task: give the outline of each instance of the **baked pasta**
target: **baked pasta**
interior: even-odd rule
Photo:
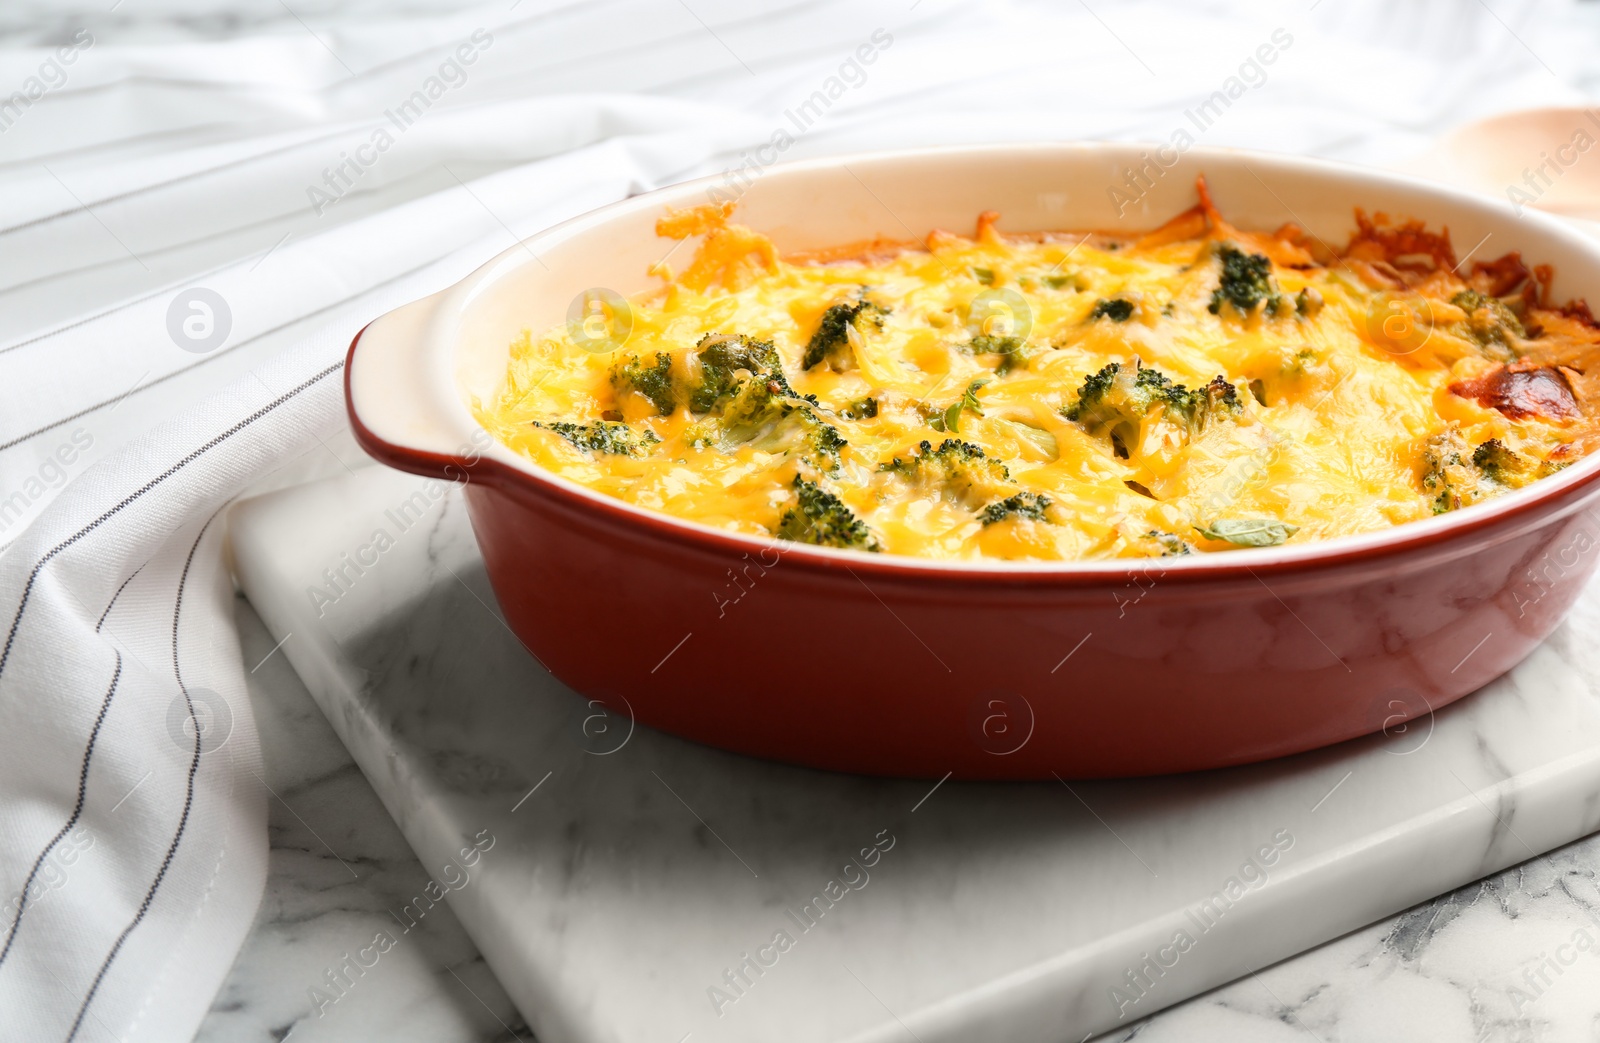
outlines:
[[[1595,442],[1593,357],[1600,332],[1584,303],[1552,304],[1548,268],[1525,266],[1517,255],[1459,264],[1447,232],[1356,211],[1351,240],[1339,250],[1291,224],[1266,234],[1231,227],[1212,205],[1201,179],[1198,205],[1144,236],[1085,233],[1000,233],[995,213],[980,214],[971,237],[936,230],[922,243],[878,241],[784,259],[764,236],[730,221],[731,204],[670,212],[657,223],[662,237],[701,240],[681,272],[659,264],[660,289],[631,301],[593,294],[571,321],[514,343],[502,391],[474,409],[486,430],[543,468],[612,497],[723,530],[839,548],[947,559],[1095,559],[1208,553],[1362,533],[1460,509],[1539,479],[1583,456]]]

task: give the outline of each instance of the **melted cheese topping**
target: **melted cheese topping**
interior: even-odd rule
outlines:
[[[1600,340],[1581,305],[1552,309],[1513,256],[1458,276],[1447,236],[1365,219],[1348,248],[1337,253],[1290,225],[1268,236],[1231,228],[1212,208],[1201,184],[1202,204],[1144,238],[1058,233],[1003,236],[986,213],[971,238],[935,231],[924,244],[861,243],[822,255],[780,259],[764,236],[726,221],[730,208],[702,207],[665,216],[657,231],[674,238],[705,237],[691,263],[656,292],[630,302],[596,296],[585,317],[513,344],[504,390],[474,410],[487,431],[544,468],[617,499],[729,531],[933,558],[1054,559],[1144,557],[1326,539],[1423,519],[1533,480],[1585,452],[1593,438],[1584,362]]]

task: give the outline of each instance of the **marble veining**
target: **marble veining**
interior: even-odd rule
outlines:
[[[1568,623],[1511,675],[1438,714],[1382,735],[1275,763],[1177,778],[1069,784],[971,785],[860,779],[752,761],[657,734],[583,700],[550,679],[499,620],[456,493],[431,497],[425,518],[393,515],[420,481],[374,468],[242,505],[232,522],[241,585],[326,715],[421,861],[412,873],[438,890],[533,1030],[547,1040],[955,1040],[997,1038],[1071,1043],[1108,1029],[1110,1038],[1350,1039],[1587,1038],[1600,978],[1600,903],[1589,840],[1537,857],[1600,826],[1600,651],[1576,637],[1600,625],[1600,596],[1587,592]],[[300,968],[298,1039],[321,1021],[305,996],[325,964]],[[416,995],[437,991],[437,965],[393,970]],[[325,571],[356,554],[365,565],[330,587]],[[467,869],[466,854],[486,834],[497,842]]]
[[[265,766],[271,851],[267,889],[252,930],[196,1038],[199,1043],[269,1043],[290,1038],[300,1043],[343,1043],[371,1039],[508,1043],[532,1038],[525,1024],[447,905],[441,905],[405,934],[393,919],[429,877],[297,677],[249,604],[241,598],[236,613],[245,660],[257,669],[248,676]],[[326,971],[347,953],[356,953],[383,930],[399,937],[396,945],[340,997],[324,981]],[[314,998],[313,987],[332,1002]]]

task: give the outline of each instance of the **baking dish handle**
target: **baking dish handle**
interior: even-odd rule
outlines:
[[[363,450],[380,462],[400,470],[459,483],[494,470],[483,466],[494,439],[476,423],[456,392],[456,380],[449,368],[451,352],[441,349],[438,315],[446,291],[410,303],[380,316],[357,333],[350,346],[345,367],[345,399],[352,432]]]

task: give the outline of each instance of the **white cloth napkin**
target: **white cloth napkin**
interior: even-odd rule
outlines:
[[[357,329],[383,311],[451,283],[519,237],[632,192],[740,163],[819,89],[829,105],[780,156],[970,141],[1104,137],[1168,140],[1186,109],[1219,88],[1281,27],[1294,41],[1201,140],[1385,162],[1418,148],[1440,127],[1515,105],[1573,103],[1599,66],[1582,48],[1587,14],[1566,4],[1485,6],[1432,0],[1398,13],[1375,0],[1296,5],[885,3],[738,6],[614,0],[588,5],[526,1],[431,16],[279,24],[273,32],[232,40],[147,44],[67,27],[46,46],[0,53],[0,489],[0,1019],[0,1040],[188,1040],[249,927],[267,869],[263,783],[231,617],[224,507],[282,467],[338,470],[344,351]]]

